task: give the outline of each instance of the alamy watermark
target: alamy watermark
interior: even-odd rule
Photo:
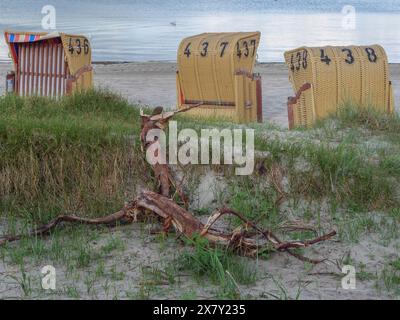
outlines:
[[[41,26],[43,30],[52,31],[56,31],[57,29],[57,16],[56,7],[53,5],[48,4],[44,6],[43,6],[41,10],[42,17],[41,22]],[[87,32],[86,36],[89,40],[92,38],[92,34],[88,33]]]
[[[350,265],[344,265],[342,268],[342,273],[343,273],[346,275],[342,278],[341,282],[342,288],[346,290],[352,289],[351,290],[357,289],[356,288],[356,270],[354,266]]]
[[[236,165],[235,172],[236,175],[251,175],[254,170],[254,129],[200,129],[200,138],[198,134],[194,129],[187,128],[178,131],[178,126],[176,121],[169,121],[168,144],[166,133],[160,129],[155,129],[149,130],[146,137],[146,141],[151,143],[146,152],[146,158],[150,165],[161,164],[178,164],[178,162],[183,165],[192,164],[192,165],[201,164],[205,165],[210,164],[217,164]],[[221,151],[223,148],[223,162],[221,159]]]
[[[343,29],[346,30],[355,30],[356,28],[356,9],[354,6],[350,5],[345,5],[342,9],[342,17],[341,24]]]
[[[41,11],[42,15],[44,15],[41,22],[41,25],[44,30],[55,30],[56,28],[56,10],[54,6],[52,5],[44,5]]]
[[[56,269],[51,265],[45,265],[41,270],[41,274],[43,275],[41,283],[43,289],[46,290],[55,290],[56,288]]]

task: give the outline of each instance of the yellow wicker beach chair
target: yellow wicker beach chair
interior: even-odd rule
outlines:
[[[253,70],[260,38],[260,32],[239,32],[237,33],[205,33],[183,39],[178,50],[177,93],[178,107],[183,108],[200,103],[204,104],[200,107],[189,111],[190,116],[225,119],[240,123],[262,121],[261,77],[253,74]]]
[[[296,93],[295,97],[289,98],[288,109],[289,127],[292,128],[300,126],[311,127],[316,120],[325,118],[330,114],[336,112],[337,108],[346,103],[362,107],[372,107],[384,112],[392,113],[394,109],[393,93],[389,75],[388,61],[384,49],[378,45],[371,46],[321,47],[302,47],[284,53],[286,63],[289,69],[290,74],[289,78]]]

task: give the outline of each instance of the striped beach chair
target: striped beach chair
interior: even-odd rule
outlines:
[[[84,90],[92,87],[92,68],[91,47],[88,39],[81,35],[73,35],[55,32],[56,33],[39,33],[27,32],[5,31],[5,39],[9,47],[11,57],[14,64],[14,70],[12,74],[14,78],[12,91],[21,96],[30,96],[35,95],[40,96],[59,97],[63,95],[70,94],[76,90]],[[11,80],[9,74],[7,80]]]

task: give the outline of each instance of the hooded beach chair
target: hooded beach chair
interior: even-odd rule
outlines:
[[[82,90],[92,88],[92,82],[91,49],[89,41],[86,37],[79,35],[73,35],[55,32],[56,33],[40,33],[5,31],[5,39],[9,47],[11,57],[14,64],[14,71],[7,75],[8,91],[12,91],[21,96],[29,96],[33,95],[54,97],[58,97],[66,94],[70,94],[76,90]]]
[[[284,57],[290,73],[289,78],[296,95],[288,99],[288,110],[289,128],[300,127],[312,127],[316,121],[325,118],[330,114],[335,113],[339,107],[347,103],[359,107],[372,107],[382,112],[393,113],[394,109],[393,91],[389,73],[388,59],[384,49],[378,45],[370,46],[351,46],[303,47],[285,52]]]
[[[202,103],[201,106],[188,111],[191,116],[224,119],[240,123],[262,121],[262,108],[261,77],[253,73],[260,37],[260,32],[238,32],[236,33],[204,33],[183,39],[178,50],[177,92],[178,108],[184,108]]]

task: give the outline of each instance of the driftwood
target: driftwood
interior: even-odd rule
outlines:
[[[164,112],[162,107],[155,108],[152,115],[144,115],[142,110],[141,113],[141,133],[140,137],[142,149],[142,152],[145,152],[150,146],[157,141],[152,141],[150,142],[146,140],[147,135],[149,131],[153,129],[157,129],[164,130],[168,123],[171,118],[177,114],[185,112],[202,105],[202,103],[185,108],[176,111]],[[187,199],[184,194],[180,187],[174,180],[171,175],[169,168],[166,161],[164,161],[163,164],[157,163],[152,166],[155,176],[159,183],[159,189],[160,194],[169,197],[170,195],[170,188],[171,184],[175,187],[176,191],[187,208]]]
[[[0,238],[0,245],[3,245],[9,242],[17,241],[25,237],[32,237],[47,234],[58,225],[64,222],[77,223],[81,224],[94,225],[112,225],[118,222],[130,222],[134,220],[134,207],[131,203],[119,211],[113,214],[100,218],[95,219],[91,219],[83,218],[72,215],[61,215],[57,217],[49,222],[37,228],[30,232],[26,235],[7,235]]]
[[[172,226],[175,231],[189,238],[198,235],[207,239],[211,245],[228,247],[239,254],[250,257],[255,257],[261,252],[267,250],[283,251],[303,261],[316,264],[325,260],[316,260],[305,257],[293,251],[293,249],[307,247],[329,239],[336,235],[335,231],[309,240],[301,241],[282,241],[273,233],[269,230],[263,230],[255,223],[247,219],[240,213],[228,208],[221,208],[209,217],[208,221],[204,224],[186,209],[188,201],[181,187],[174,181],[168,165],[156,163],[152,167],[155,178],[159,184],[157,192],[146,190],[141,193],[134,201],[130,202],[120,211],[105,217],[97,219],[87,219],[74,216],[62,215],[52,220],[48,223],[30,232],[27,236],[33,236],[44,235],[61,223],[66,222],[94,225],[111,225],[121,221],[130,223],[137,220],[139,215],[152,214],[164,220],[164,232],[168,232]],[[151,115],[145,115],[141,111],[141,137],[142,151],[145,152],[155,141],[146,141],[147,133],[152,129],[159,129],[164,130],[170,119],[178,113],[187,111],[201,105],[195,105],[188,108],[170,112],[163,112],[161,107],[156,108]],[[241,226],[231,231],[214,229],[215,222],[225,215],[235,216],[242,222]],[[9,235],[0,237],[0,245],[10,242],[20,240],[24,235]],[[288,230],[314,230],[309,226],[297,222],[298,224],[289,226]],[[184,207],[172,200],[175,194],[179,195],[183,203]],[[175,191],[171,191],[174,187]]]
[[[272,249],[278,251],[285,251],[304,261],[316,264],[324,260],[315,260],[304,257],[291,251],[291,249],[302,248],[327,240],[336,235],[335,230],[327,234],[310,240],[300,241],[283,242],[269,230],[263,230],[247,219],[241,214],[229,208],[224,208],[217,210],[214,214],[210,216],[207,223],[203,224],[193,215],[168,198],[151,191],[143,191],[136,200],[136,209],[140,211],[148,210],[163,218],[169,223],[164,230],[166,231],[172,226],[179,232],[190,238],[197,234],[207,239],[211,244],[225,246],[229,247],[243,255],[251,257],[255,257],[260,251]],[[233,215],[239,218],[243,222],[243,226],[230,232],[225,232],[211,228],[223,215]],[[251,229],[257,232],[249,232],[248,229]]]

